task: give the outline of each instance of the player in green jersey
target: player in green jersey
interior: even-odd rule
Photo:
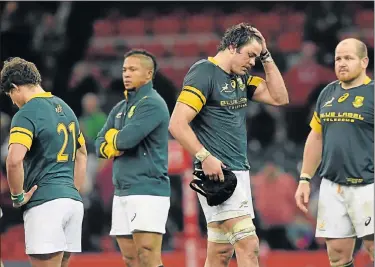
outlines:
[[[172,115],[169,128],[172,134],[186,150],[196,157],[195,163],[197,168],[202,168],[205,174],[214,180],[223,180],[222,166],[226,166],[236,174],[238,184],[232,196],[225,202],[217,206],[209,206],[205,197],[198,195],[207,222],[208,242],[206,267],[227,267],[235,249],[238,266],[243,267],[250,267],[259,266],[257,257],[259,248],[258,240],[252,220],[254,216],[250,187],[249,172],[250,168],[247,157],[246,109],[250,100],[277,106],[288,104],[288,94],[283,79],[266,46],[266,42],[260,32],[255,28],[245,23],[241,23],[228,29],[222,39],[216,56],[196,62],[190,69],[183,82],[183,87]],[[261,59],[266,75],[266,80],[249,74],[249,70],[254,66],[257,56]]]
[[[162,267],[161,255],[162,239],[167,221],[170,204],[170,182],[167,174],[168,168],[168,135],[169,113],[167,106],[164,100],[153,87],[152,81],[157,67],[155,58],[148,51],[138,50],[132,50],[125,54],[122,73],[125,90],[125,99],[119,102],[111,111],[105,124],[99,133],[95,142],[97,154],[100,158],[114,159],[113,168],[113,181],[115,189],[112,212],[112,222],[110,234],[115,236],[127,266],[144,267]]]
[[[373,261],[374,253],[374,135],[374,83],[366,74],[366,69],[369,61],[366,45],[357,39],[345,39],[337,45],[335,53],[335,70],[338,80],[327,85],[319,95],[310,125],[312,129],[307,139],[304,152],[300,183],[295,195],[297,205],[302,211],[307,212],[306,205],[309,199],[310,189],[309,181],[314,175],[320,163],[319,177],[322,177],[319,200],[316,236],[325,238],[330,262],[333,267],[340,266],[353,267],[353,251],[356,237],[362,238],[365,246]]]
[[[26,254],[30,256],[32,266],[40,267],[47,266],[55,267],[68,266],[69,257],[71,252],[81,252],[81,235],[83,214],[84,210],[82,200],[78,190],[83,184],[86,172],[87,155],[84,138],[80,131],[78,121],[73,111],[64,101],[48,92],[45,92],[41,86],[41,75],[34,64],[20,58],[12,58],[4,63],[1,73],[1,88],[19,108],[12,120],[11,125],[8,156],[6,161],[7,175],[13,206],[22,208],[25,231]]]

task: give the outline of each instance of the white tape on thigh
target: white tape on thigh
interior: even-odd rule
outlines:
[[[238,241],[247,237],[250,236],[256,235],[255,228],[255,227],[251,218],[246,218],[236,223],[233,227],[231,231],[226,234],[229,241],[233,246],[237,241]]]
[[[221,230],[217,228],[207,227],[207,231],[208,241],[215,243],[229,244],[229,241],[226,234]]]

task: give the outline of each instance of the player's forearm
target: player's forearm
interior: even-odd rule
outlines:
[[[195,156],[197,152],[201,150],[203,146],[199,141],[188,123],[180,122],[174,122],[172,120],[169,126],[169,130],[173,137],[180,143],[182,147],[188,151],[191,155]]]
[[[264,69],[266,76],[266,81],[269,92],[271,96],[275,101],[276,103],[280,105],[284,105],[289,103],[289,98],[287,90],[284,81],[280,72],[278,68],[274,62],[265,62],[264,64],[263,62]]]
[[[136,127],[134,128],[127,126],[120,131],[118,133],[115,139],[114,146],[116,150],[121,151],[127,150],[132,148],[138,145],[144,138],[143,129],[140,127]]]
[[[9,186],[10,191],[12,195],[18,195],[22,193],[23,192],[24,178],[24,174],[23,161],[14,161],[8,158],[6,163],[7,173],[7,178]]]
[[[86,177],[87,163],[87,151],[86,153],[83,151],[78,150],[76,156],[75,162],[74,177],[74,184],[79,192],[85,182]]]
[[[304,151],[302,168],[301,170],[301,174],[307,175],[311,177],[313,177],[321,161],[322,155],[322,140],[320,136],[320,134],[318,134],[313,131],[311,131],[306,141]]]

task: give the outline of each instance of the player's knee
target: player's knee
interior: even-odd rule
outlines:
[[[136,255],[132,255],[128,254],[129,255],[123,255],[123,258],[122,256],[124,263],[125,261],[126,267],[136,267],[137,261]]]
[[[368,240],[364,239],[363,242],[364,246],[366,250],[370,256],[371,260],[374,261],[374,240]]]
[[[228,266],[230,261],[233,256],[234,252],[234,249],[232,248],[228,248],[223,250],[218,251],[218,257],[219,261],[222,265],[223,266]]]
[[[152,246],[148,245],[142,245],[138,247],[137,246],[137,250],[138,258],[141,264],[146,265],[144,264],[153,261],[154,257],[155,257],[155,253],[153,250]]]
[[[240,254],[245,257],[253,259],[254,258],[258,258],[259,254],[259,238],[258,240],[257,236],[249,236],[248,238],[238,241],[235,246],[236,253]]]
[[[345,249],[341,247],[335,246],[328,246],[327,253],[328,251],[328,256],[331,266],[339,266],[347,263],[351,261],[352,259],[352,254]]]
[[[229,262],[232,257],[234,253],[234,251],[233,247],[228,241],[228,239],[226,235],[223,231],[218,228],[208,227],[207,230],[208,241],[210,242],[208,246],[208,257],[210,261],[219,261],[221,267],[222,266],[228,266]],[[221,244],[218,247],[217,244]]]

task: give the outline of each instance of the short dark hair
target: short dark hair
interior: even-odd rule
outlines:
[[[14,84],[18,86],[31,84],[32,85],[40,85],[42,81],[41,76],[37,68],[34,63],[25,60],[19,57],[12,57],[14,58],[9,58],[5,61],[2,69],[0,74],[1,78],[1,90],[5,92],[5,93],[9,93],[14,86],[11,84]]]
[[[147,57],[151,59],[153,63],[153,78],[155,78],[156,72],[158,69],[158,64],[157,64],[155,56],[149,52],[145,50],[141,49],[134,49],[129,51],[124,55],[124,59],[131,56],[141,55]]]
[[[253,26],[247,23],[240,23],[238,24],[233,26],[227,29],[224,34],[218,47],[218,52],[223,51],[229,47],[231,44],[234,48],[239,49],[245,45],[249,42],[255,40],[261,43],[261,39],[260,37],[256,35],[255,31],[253,30]]]

